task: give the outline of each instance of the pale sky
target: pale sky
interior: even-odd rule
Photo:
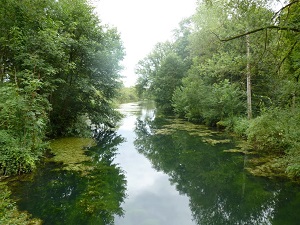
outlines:
[[[121,73],[124,78],[124,82],[125,86],[130,86],[134,85],[137,77],[134,73],[135,67],[139,60],[143,59],[152,50],[156,43],[166,41],[171,39],[173,30],[177,28],[179,23],[182,19],[190,16],[195,12],[196,6],[196,0],[98,0],[94,0],[97,13],[104,24],[108,24],[117,28],[120,33],[126,53],[125,59],[122,63],[124,69]]]

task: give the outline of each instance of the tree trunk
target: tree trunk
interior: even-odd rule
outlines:
[[[4,83],[4,78],[5,68],[4,70],[5,66],[3,58],[3,56],[1,56],[0,63],[0,77],[1,75],[0,82],[3,83]]]
[[[247,65],[246,69],[247,81],[247,109],[248,119],[251,119],[252,117],[252,109],[251,88],[251,79],[250,62],[250,44],[249,35],[246,35],[246,39],[247,57]]]

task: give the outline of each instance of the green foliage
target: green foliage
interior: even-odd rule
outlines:
[[[46,136],[75,135],[87,135],[87,119],[97,125],[112,126],[120,117],[119,113],[113,109],[113,100],[120,85],[118,72],[121,68],[118,62],[124,57],[123,49],[118,32],[114,29],[102,26],[99,20],[86,0],[47,0],[43,1],[35,0],[18,1],[14,0],[7,0],[0,3],[0,98],[0,152],[0,174],[11,174],[31,171],[46,145],[44,141]]]
[[[242,137],[246,137],[246,132],[248,128],[251,121],[244,117],[233,117],[229,124],[228,123],[226,127],[230,130],[233,130],[235,134],[237,134]]]
[[[69,127],[73,127],[77,122],[80,116],[87,115],[93,123],[98,124],[102,123],[111,126],[119,117],[117,112],[112,109],[112,100],[116,95],[120,84],[117,80],[119,76],[118,72],[121,68],[118,63],[123,57],[123,49],[121,45],[118,33],[113,29],[107,29],[104,31],[103,27],[99,25],[99,21],[92,12],[92,8],[83,1],[75,1],[71,8],[69,2],[63,1],[62,6],[58,11],[61,17],[56,18],[63,24],[62,30],[65,30],[64,36],[66,37],[67,45],[63,50],[65,60],[65,65],[60,66],[67,69],[56,73],[55,78],[63,80],[57,86],[56,90],[53,92],[52,97],[53,110],[50,115],[50,119],[51,131],[53,135],[65,135],[69,133]]]
[[[282,164],[285,165],[287,174],[291,177],[294,178],[299,179],[300,177],[300,150],[299,152],[300,147],[299,140],[295,143],[294,142],[292,147],[288,149],[288,152],[284,159],[282,160]]]
[[[260,152],[273,154],[278,153],[286,156],[289,174],[299,175],[300,171],[297,163],[298,155],[297,151],[298,135],[295,124],[299,124],[297,119],[299,103],[299,79],[300,75],[299,34],[299,1],[291,1],[284,6],[276,13],[271,10],[273,2],[268,0],[255,1],[251,0],[234,0],[224,1],[199,1],[197,11],[189,21],[183,21],[174,36],[175,40],[167,50],[161,51],[156,50],[141,63],[138,71],[141,76],[138,82],[138,92],[150,91],[158,106],[164,109],[173,109],[178,116],[183,117],[191,121],[224,127],[244,137],[248,137],[248,142]],[[249,122],[245,117],[247,101],[247,109],[252,108],[254,120]],[[166,59],[173,55],[179,56],[178,60],[173,58],[166,64]],[[176,77],[176,82],[172,82],[172,77]],[[172,98],[172,107],[169,105]],[[174,73],[174,69],[179,73]],[[181,77],[176,75],[181,73]]]
[[[185,73],[184,69],[184,65],[179,56],[173,54],[169,54],[162,60],[160,68],[157,72],[157,76],[154,78],[152,86],[153,90],[154,99],[157,104],[157,107],[161,109],[164,112],[171,112],[172,110],[171,100],[175,89],[177,87],[181,84],[181,80]]]
[[[206,84],[202,79],[197,79],[193,76],[189,76],[183,80],[183,86],[175,91],[173,98],[173,105],[175,110],[178,114],[183,116],[192,121],[204,122],[209,125],[216,125],[216,123],[226,118],[230,118],[236,115],[242,114],[244,110],[243,104],[242,102],[243,94],[236,84],[231,84],[227,79],[222,82],[211,85]]]
[[[75,122],[65,130],[65,136],[70,137],[84,137],[89,138],[92,136],[92,132],[89,118],[85,115],[78,116],[80,115],[78,115]]]
[[[299,109],[295,110],[287,109],[277,109],[275,108],[264,113],[260,116],[251,121],[249,128],[247,130],[247,136],[250,143],[257,149],[261,151],[269,151],[275,153],[288,153],[289,149],[291,148],[300,141],[299,136],[299,131],[297,127],[300,125],[300,121],[298,117],[299,113]]]
[[[119,91],[117,99],[117,103],[122,103],[137,102],[139,100],[136,89],[135,87],[122,87]]]
[[[24,79],[21,84],[24,88],[19,88],[12,85],[0,86],[0,94],[2,97],[0,100],[0,152],[0,168],[1,174],[8,175],[18,173],[31,171],[35,166],[35,162],[41,155],[46,145],[44,141],[46,126],[48,121],[47,112],[49,109],[49,105],[48,101],[36,92],[41,88],[41,83],[36,79]]]
[[[249,128],[247,129],[247,133],[248,141],[256,148],[261,151],[283,152],[287,145],[288,144],[284,138],[285,134],[285,125],[287,117],[284,112],[273,109],[273,110],[258,117],[251,121]]]
[[[246,131],[249,143],[253,146],[260,152],[267,154],[280,154],[285,156],[281,161],[282,164],[286,169],[287,174],[292,177],[299,177],[300,173],[299,172],[300,167],[299,160],[300,153],[299,148],[300,138],[300,134],[299,130],[300,122],[299,116],[300,112],[300,108],[292,109],[285,109],[275,108],[265,112],[260,116],[256,118],[251,121],[249,127]]]
[[[88,115],[94,123],[112,124],[118,118],[118,114],[112,110],[112,99],[116,95],[119,84],[118,80],[119,76],[118,72],[121,68],[118,64],[124,54],[119,35],[115,29],[104,28],[97,17],[93,12],[93,8],[85,0],[59,1],[50,0],[42,1],[18,1],[11,0],[1,3],[7,18],[1,17],[0,57],[2,62],[1,81],[20,83],[28,72],[39,78],[43,85],[38,92],[51,101],[52,109],[50,116],[49,131],[52,136],[66,135],[82,115]]]
[[[152,52],[146,57],[138,63],[136,72],[139,76],[136,86],[139,98],[153,98],[155,101],[157,106],[162,112],[167,114],[172,113],[173,108],[172,105],[172,97],[175,89],[181,85],[181,80],[186,74],[192,63],[192,61],[189,52],[189,37],[191,33],[191,23],[190,19],[184,19],[179,25],[179,29],[174,30],[174,41],[157,44]]]

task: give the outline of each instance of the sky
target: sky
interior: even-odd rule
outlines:
[[[121,73],[125,86],[132,86],[136,83],[137,76],[134,72],[137,62],[147,56],[158,42],[163,42],[171,39],[173,30],[177,28],[180,21],[184,18],[191,16],[196,11],[196,0],[98,0],[93,2],[96,8],[96,12],[103,24],[108,24],[116,28],[120,32],[122,41],[125,48],[126,55],[122,63],[124,69]]]

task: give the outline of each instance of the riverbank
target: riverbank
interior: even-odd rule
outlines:
[[[290,166],[291,166],[291,162],[288,149],[280,152],[268,151],[269,146],[265,146],[264,149],[258,149],[253,142],[253,140],[249,142],[249,141],[239,135],[230,132],[229,135],[233,136],[236,139],[237,145],[235,149],[225,150],[225,152],[232,154],[243,154],[245,157],[245,170],[254,176],[258,177],[262,177],[270,179],[279,179],[293,182],[300,183],[300,178],[298,175],[288,171]]]

